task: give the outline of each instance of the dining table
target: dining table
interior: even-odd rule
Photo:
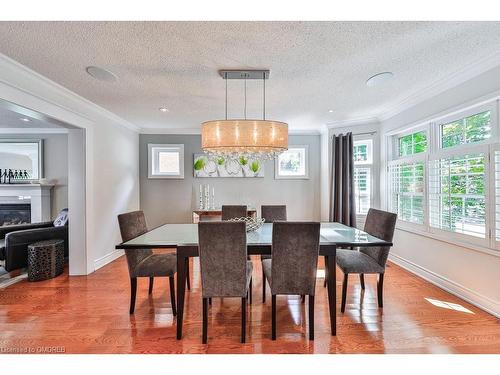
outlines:
[[[170,248],[175,249],[177,257],[177,299],[176,336],[179,341],[182,337],[187,263],[190,257],[198,257],[198,224],[164,224],[130,240],[116,245],[116,249],[132,250],[137,249],[153,249]],[[319,250],[319,255],[325,257],[325,274],[327,285],[327,290],[330,320],[331,335],[336,336],[336,248],[341,247],[350,247],[392,246],[392,242],[385,241],[356,228],[347,226],[336,222],[321,222]],[[272,223],[265,223],[256,230],[247,232],[247,255],[271,255],[272,241]]]

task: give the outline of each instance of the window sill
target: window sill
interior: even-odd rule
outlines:
[[[402,231],[422,236],[464,248],[490,255],[500,257],[500,251],[486,247],[461,241],[455,240],[446,236],[441,235],[413,228],[409,228],[398,224],[395,229]]]

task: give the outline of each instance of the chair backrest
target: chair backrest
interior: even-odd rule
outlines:
[[[319,250],[320,228],[320,223],[316,222],[277,222],[273,224],[272,245],[272,249],[271,290],[272,294],[287,294],[314,295],[315,291],[317,264]]]
[[[118,220],[123,243],[145,233],[148,231],[145,217],[143,211],[135,211],[118,215]],[[135,267],[144,259],[154,253],[151,249],[127,249],[125,251],[130,274],[134,274]]]
[[[222,205],[222,219],[223,221],[247,216],[247,206],[243,205]]]
[[[264,221],[267,223],[272,223],[276,221],[287,221],[286,205],[262,205],[261,208],[261,217],[266,220]]]
[[[371,235],[386,241],[392,241],[394,233],[397,218],[397,214],[370,208],[367,215],[364,228],[364,231]],[[371,257],[380,265],[385,268],[386,262],[391,248],[387,246],[385,247],[364,247],[360,248],[360,251]]]
[[[246,226],[244,222],[199,222],[198,227],[200,268],[201,266],[202,294],[204,298],[213,297],[244,297],[247,291],[246,284],[247,277],[246,276],[247,250],[246,237]]]

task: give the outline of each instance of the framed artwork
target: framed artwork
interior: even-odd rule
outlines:
[[[308,145],[295,145],[289,146],[288,150],[280,154],[275,160],[275,179],[309,179],[308,152]]]
[[[194,172],[194,177],[200,178],[209,177],[229,177],[252,178],[257,178],[264,177],[264,167],[261,160],[254,159],[250,159],[243,157],[236,159],[226,159],[222,157],[212,157],[205,154],[194,154],[193,168]]]

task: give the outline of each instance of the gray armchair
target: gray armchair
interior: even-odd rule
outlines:
[[[202,342],[207,344],[208,336],[208,302],[213,297],[241,297],[241,342],[245,343],[246,331],[247,298],[251,296],[252,262],[247,260],[246,225],[242,222],[200,222],[198,226],[200,267],[202,286],[203,320]]]
[[[130,314],[134,314],[137,288],[137,277],[149,277],[149,294],[152,294],[154,277],[169,277],[170,290],[172,310],[174,317],[176,313],[174,277],[177,264],[177,258],[175,254],[154,254],[152,249],[125,249],[131,284]],[[118,215],[118,220],[122,238],[124,242],[132,239],[147,232],[148,231],[144,214],[141,210]]]
[[[377,292],[378,298],[378,307],[383,308],[383,285],[386,262],[389,254],[390,247],[364,247],[359,250],[337,249],[337,254],[336,258],[337,264],[344,274],[342,289],[341,313],[345,312],[346,298],[348,279],[348,274],[360,274],[361,289],[365,290],[364,274],[378,274]],[[396,214],[375,209],[370,208],[367,215],[365,224],[364,231],[383,240],[391,242],[393,238],[397,216]]]
[[[4,269],[9,272],[20,268],[27,267],[28,252],[27,248],[29,244],[43,240],[58,239],[64,240],[65,254],[66,258],[68,255],[68,209],[66,208],[60,211],[60,212],[55,220],[46,222],[5,226],[0,227],[0,260],[4,262]]]
[[[261,205],[261,218],[265,219],[265,223],[273,223],[277,221],[287,221],[287,216],[286,205]],[[264,271],[262,268],[262,298],[264,303],[266,299],[266,285]],[[265,259],[271,259],[271,255],[261,255],[261,261]]]
[[[308,295],[309,313],[309,339],[314,341],[314,302],[316,279],[317,263],[319,250],[320,230],[320,222],[275,222],[273,226],[272,243],[272,259],[263,259],[262,264],[265,276],[270,285],[272,297],[272,340],[276,340],[276,295]]]
[[[248,215],[247,206],[243,205],[223,205],[222,208],[222,220],[224,221],[236,218],[245,217]]]

